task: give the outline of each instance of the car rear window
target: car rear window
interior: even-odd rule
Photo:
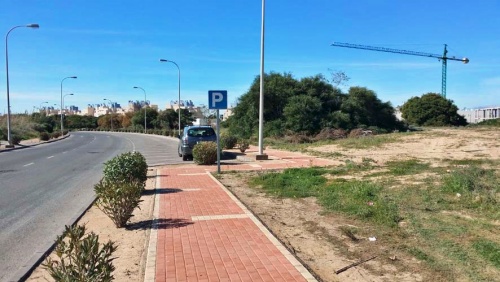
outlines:
[[[193,128],[188,130],[188,136],[193,137],[204,137],[216,135],[213,129],[209,127],[206,128]]]

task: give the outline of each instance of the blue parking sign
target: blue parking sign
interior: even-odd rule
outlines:
[[[227,91],[225,90],[210,90],[209,92],[208,90],[209,100],[209,109],[227,109]]]

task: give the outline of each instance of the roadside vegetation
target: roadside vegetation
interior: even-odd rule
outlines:
[[[429,279],[436,281],[493,281],[500,276],[500,236],[498,224],[500,220],[500,162],[487,159],[454,161],[445,161],[445,166],[435,167],[429,163],[414,159],[392,161],[380,166],[368,158],[359,163],[346,160],[345,165],[325,168],[315,167],[287,169],[281,172],[265,172],[251,178],[248,183],[256,189],[263,189],[269,196],[281,198],[294,198],[315,197],[326,213],[342,214],[355,222],[359,221],[358,227],[341,228],[343,233],[354,242],[363,237],[375,236],[384,242],[388,249],[399,250],[421,261]]]
[[[103,244],[99,242],[99,236],[92,232],[86,234],[86,229],[84,225],[67,226],[62,235],[57,237],[54,255],[47,257],[42,265],[55,281],[112,281],[115,268],[113,264],[113,254],[118,247],[115,242],[109,241]],[[96,198],[95,205],[111,219],[117,228],[125,227],[132,216],[135,209],[139,207],[147,178],[147,165],[144,156],[137,152],[128,152],[115,157],[105,163],[103,172],[104,176],[94,187]]]
[[[71,130],[109,131],[110,130],[122,132],[144,132],[144,109],[138,109],[136,112],[123,115],[115,114],[107,114],[99,117],[72,115],[66,115],[64,118],[64,134]],[[51,139],[60,137],[60,115],[47,115],[42,111],[41,113],[25,114],[15,114],[11,115],[11,135],[14,144],[19,144],[20,141],[38,138],[42,141],[46,141]],[[149,134],[169,136],[178,136],[178,112],[170,109],[163,111],[157,111],[156,109],[148,108],[146,110],[147,122],[146,126]],[[7,115],[0,116],[0,140],[7,140]],[[191,112],[183,109],[181,112],[181,126],[191,125],[194,120]]]

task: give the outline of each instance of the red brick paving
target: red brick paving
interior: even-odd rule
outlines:
[[[171,167],[160,171],[160,189],[168,189],[160,197],[159,219],[173,224],[160,224],[158,234],[155,281],[161,282],[166,281],[308,281],[292,263],[270,240],[266,235],[245,212],[205,171],[216,171],[217,166],[207,166],[187,165],[178,167]],[[220,166],[222,170],[255,170],[332,164],[327,160],[323,160],[288,152],[271,151],[274,160],[239,164],[229,164]]]

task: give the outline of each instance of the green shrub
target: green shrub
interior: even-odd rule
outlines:
[[[143,188],[147,179],[147,165],[146,161],[144,157],[141,153],[137,152],[128,152],[117,156],[110,160],[104,163],[104,179],[108,181],[115,182],[140,182]]]
[[[249,147],[249,141],[245,140],[241,140],[238,142],[239,146],[240,152],[244,153]]]
[[[197,144],[196,144],[193,149],[193,159],[195,163],[203,165],[209,165],[214,164],[217,160],[217,144],[214,142],[202,142]]]
[[[46,132],[40,132],[39,137],[40,141],[48,141],[50,138],[49,134]]]
[[[221,148],[228,149],[232,149],[236,146],[237,142],[237,138],[235,136],[229,135],[221,135],[220,140],[220,142]]]
[[[119,182],[107,180],[103,178],[93,187],[97,197],[96,203],[97,207],[103,211],[115,224],[119,228],[124,227],[133,214],[134,209],[138,207],[141,200],[141,195],[144,188],[144,184],[136,180]]]
[[[54,138],[55,139],[60,137],[61,135],[60,131],[54,131],[52,134],[52,138]]]
[[[99,240],[99,236],[92,232],[84,237],[85,233],[85,226],[66,226],[64,233],[57,237],[55,252],[58,260],[48,257],[42,265],[56,281],[80,281],[84,282],[97,281],[112,281],[114,278],[112,273],[115,269],[112,263],[113,260],[112,255],[117,249],[113,241],[109,241],[100,248]]]
[[[11,136],[12,144],[15,145],[19,145],[22,140],[21,136],[20,136],[16,134],[12,134],[11,132]]]

